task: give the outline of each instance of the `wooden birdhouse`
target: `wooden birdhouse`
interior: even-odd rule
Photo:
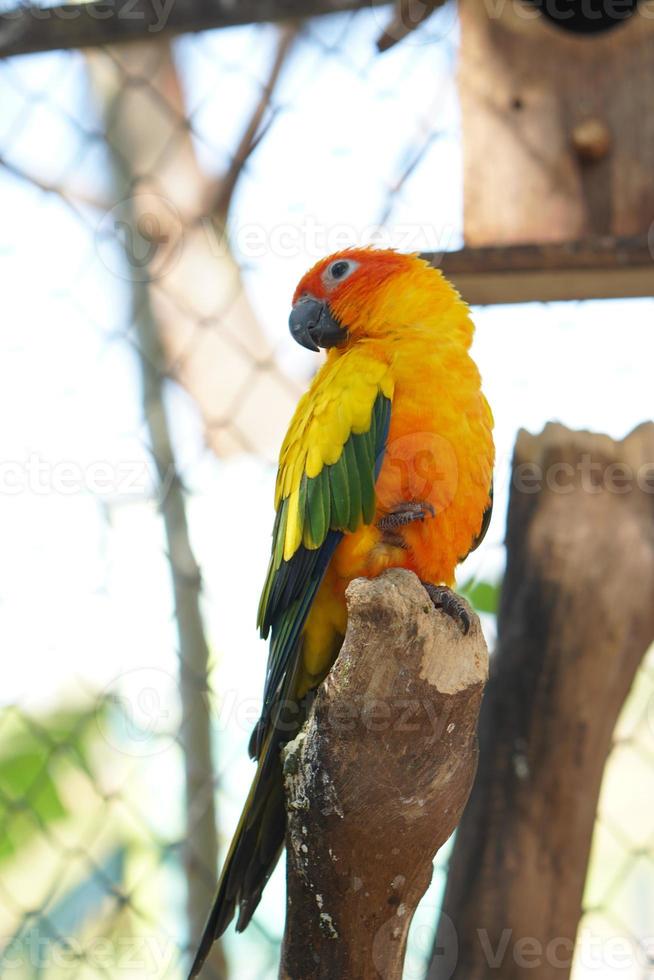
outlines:
[[[576,31],[567,16],[576,5],[570,0],[549,0],[546,17],[531,0],[459,0],[461,35],[458,80],[462,112],[464,167],[464,251],[447,255],[443,266],[473,303],[654,295],[654,6],[642,2],[627,20],[607,18],[602,30]],[[613,10],[630,12],[624,4],[613,4]],[[610,7],[601,6],[605,18]]]

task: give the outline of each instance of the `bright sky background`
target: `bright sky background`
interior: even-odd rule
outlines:
[[[148,462],[139,407],[137,366],[124,334],[128,312],[125,285],[100,261],[93,236],[101,217],[90,209],[85,223],[55,196],[45,194],[0,169],[3,316],[0,364],[1,461],[4,480],[0,496],[0,634],[5,655],[1,701],[36,709],[116,686],[127,692],[147,683],[168,693],[176,672],[175,638],[161,528],[144,473]],[[290,296],[301,273],[332,244],[335,226],[343,225],[357,244],[382,215],[388,189],[423,144],[429,147],[397,199],[384,230],[387,243],[409,249],[455,247],[461,242],[461,192],[458,113],[453,82],[456,27],[448,8],[421,35],[382,58],[372,57],[371,44],[386,13],[370,11],[352,21],[339,17],[314,24],[285,75],[277,99],[282,110],[240,184],[231,222],[237,245],[248,226],[263,228],[269,245],[261,257],[242,254],[250,299],[288,370],[306,378],[316,365],[313,356],[293,346],[286,330]],[[500,575],[508,464],[518,427],[538,431],[549,418],[622,436],[652,414],[653,300],[498,307],[473,311],[477,327],[474,350],[497,421],[496,514],[486,542],[460,573],[494,579]],[[234,820],[252,770],[242,751],[253,709],[243,718],[234,707],[258,703],[266,652],[253,627],[270,539],[274,471],[252,458],[220,463],[204,450],[196,411],[182,392],[171,392],[169,402],[179,456],[192,493],[188,504],[194,544],[205,577],[205,609],[220,695],[218,729],[229,734],[219,742],[228,798],[222,817]],[[80,54],[51,54],[0,62],[0,155],[52,183],[67,179],[90,193],[108,192],[103,149],[85,135],[98,130]],[[265,70],[275,33],[266,28],[235,30],[181,39],[176,46],[189,106],[194,107],[198,157],[207,171],[220,171]],[[95,493],[86,485],[97,461],[139,476],[130,492]],[[278,921],[281,882],[277,880],[263,899],[264,917]],[[63,493],[58,464],[71,462],[78,490]],[[274,243],[282,226],[294,242],[282,255]],[[154,807],[152,817],[171,827],[171,818]],[[42,464],[43,481],[33,475],[37,460]],[[419,976],[411,962],[406,976]],[[329,54],[341,42],[343,55]]]

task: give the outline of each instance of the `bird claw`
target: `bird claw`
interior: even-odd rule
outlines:
[[[445,586],[437,586],[423,581],[422,584],[430,598],[435,608],[442,609],[444,613],[454,620],[462,629],[463,634],[466,635],[469,631],[471,623],[470,615],[466,606],[462,599],[452,590]]]
[[[416,521],[423,521],[428,516],[435,517],[435,510],[432,504],[428,502],[418,501],[408,501],[402,503],[391,509],[389,513],[380,519],[377,523],[377,528],[384,532],[392,531],[410,524]]]

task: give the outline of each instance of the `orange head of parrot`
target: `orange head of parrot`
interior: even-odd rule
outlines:
[[[363,338],[383,339],[410,326],[432,327],[437,316],[444,330],[443,312],[456,307],[459,314],[455,319],[460,324],[467,319],[467,310],[457,293],[440,272],[415,254],[405,254],[388,249],[352,248],[331,255],[321,260],[306,273],[295,290],[289,324],[291,334],[297,342],[311,350],[342,348]],[[466,346],[470,343],[471,330],[465,329]]]

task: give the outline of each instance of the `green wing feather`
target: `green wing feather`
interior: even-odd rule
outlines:
[[[334,461],[323,466],[315,476],[308,476],[305,467],[297,487],[280,499],[273,532],[271,559],[259,606],[258,625],[263,638],[272,633],[265,686],[262,716],[251,743],[252,754],[257,756],[275,704],[286,700],[291,693],[289,687],[296,665],[298,643],[301,631],[330,559],[343,534],[371,521],[375,512],[375,483],[383,457],[391,414],[391,400],[379,384],[372,393],[368,426],[364,432],[350,432]],[[296,457],[290,453],[284,462],[286,467],[295,465]],[[284,487],[285,474],[280,468],[278,486]],[[296,543],[289,556],[289,541]]]

